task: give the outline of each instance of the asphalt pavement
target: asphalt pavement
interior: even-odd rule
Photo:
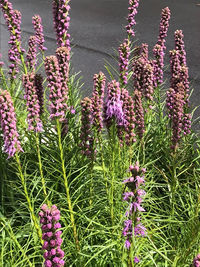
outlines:
[[[101,71],[105,72],[105,59],[114,64],[111,57],[114,54],[113,49],[117,49],[120,44],[126,36],[124,29],[126,22],[128,4],[128,0],[71,0],[71,9],[70,14],[71,18],[70,33],[72,38],[73,50],[72,64],[76,72],[81,71],[82,81],[85,83],[82,89],[84,95],[90,94],[92,90],[92,80],[94,73]],[[136,43],[140,44],[143,42],[148,43],[150,51],[150,56],[153,47],[157,40],[159,27],[161,9],[167,6],[171,9],[171,15],[170,26],[167,39],[167,51],[174,49],[174,31],[178,29],[183,29],[185,43],[191,84],[194,90],[191,100],[192,106],[199,106],[200,94],[200,74],[199,70],[200,58],[200,0],[141,0],[136,18]],[[53,29],[52,8],[52,0],[11,0],[14,8],[20,10],[22,14],[22,28],[23,44],[27,45],[29,36],[33,34],[32,19],[33,15],[38,14],[42,17],[44,29],[46,44],[48,48],[47,55],[54,53],[56,48],[55,34]],[[7,61],[8,39],[8,34],[2,14],[1,13],[0,36],[0,51],[3,55],[3,59]],[[169,70],[167,70],[165,77],[169,77]],[[166,57],[166,64],[168,64],[168,51]]]

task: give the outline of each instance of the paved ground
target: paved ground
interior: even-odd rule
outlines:
[[[104,71],[104,59],[111,60],[110,55],[113,54],[113,48],[117,49],[118,46],[125,36],[123,27],[126,23],[128,0],[71,0],[71,21],[70,32],[73,39],[72,42],[75,46],[73,49],[74,54],[72,59],[73,65],[76,71],[81,71],[85,84],[83,88],[85,95],[91,93],[93,74],[100,70]],[[200,95],[200,74],[199,70],[200,58],[200,35],[199,31],[200,25],[200,0],[141,0],[138,14],[136,18],[137,23],[136,27],[138,43],[147,42],[151,50],[156,42],[158,33],[161,9],[167,6],[171,9],[171,17],[169,33],[167,40],[167,50],[172,49],[174,45],[173,32],[177,29],[182,29],[184,33],[190,77],[194,88],[194,93],[192,97],[192,103],[194,106],[199,105]],[[53,53],[56,47],[52,19],[51,0],[11,0],[14,7],[22,12],[23,17],[22,22],[23,38],[25,44],[33,30],[31,22],[33,14],[40,14],[43,20],[44,29],[46,38],[46,45],[48,48],[47,54]],[[7,43],[8,37],[3,17],[1,14],[1,33],[0,38],[1,50],[5,60],[7,56]]]

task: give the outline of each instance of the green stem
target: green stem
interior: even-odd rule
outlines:
[[[48,197],[45,183],[45,179],[44,177],[42,164],[41,155],[39,141],[39,137],[37,132],[36,135],[36,143],[38,158],[39,169],[41,178],[42,186],[45,199],[47,199],[48,206],[50,206],[50,200],[49,202]]]
[[[34,213],[33,206],[32,208],[30,197],[29,199],[28,191],[26,185],[24,174],[23,174],[20,160],[18,155],[16,152],[16,160],[18,168],[19,174],[20,174],[21,182],[23,186],[24,192],[28,205],[28,207],[31,217],[32,220],[35,228],[36,230],[41,243],[43,243],[42,239],[42,235],[41,230],[38,224],[37,219]]]
[[[70,193],[67,176],[66,175],[65,163],[63,150],[61,134],[61,125],[59,121],[59,119],[56,120],[57,124],[58,140],[59,144],[60,154],[60,156],[62,167],[63,176],[64,180],[64,184],[66,192],[68,205],[69,209],[71,222],[73,230],[74,237],[77,250],[78,251],[80,250],[78,237],[76,227],[74,215],[74,213],[71,200]]]
[[[98,136],[99,144],[101,159],[103,172],[103,176],[105,181],[106,192],[108,196],[108,180],[106,174],[105,162],[104,161],[103,148],[102,144],[103,142],[101,137],[100,136],[99,134]]]

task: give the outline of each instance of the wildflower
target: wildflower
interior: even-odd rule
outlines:
[[[51,113],[50,118],[59,118],[60,121],[63,121],[65,119],[65,115],[67,107],[66,100],[67,102],[67,97],[66,93],[62,89],[62,81],[60,73],[59,64],[56,56],[49,56],[45,58],[45,69],[47,77],[48,82],[48,86],[50,89],[50,93],[49,98],[51,103],[50,104]]]
[[[67,47],[70,52],[70,35],[68,32],[69,28],[69,24],[70,20],[69,13],[70,8],[69,4],[70,0],[53,0],[53,14],[54,26],[56,33],[57,39],[57,43],[58,47],[63,46]]]
[[[129,41],[128,39],[125,39],[123,43],[120,46],[118,50],[119,52],[119,66],[120,76],[120,80],[123,86],[127,84],[128,68],[130,52]]]
[[[43,85],[43,78],[41,74],[35,74],[34,80],[34,84],[36,89],[37,96],[39,104],[39,112],[40,118],[43,113],[44,107],[44,91],[42,83]]]
[[[63,267],[65,263],[63,259],[64,257],[64,253],[62,249],[61,250],[61,245],[63,240],[61,238],[62,231],[60,230],[61,226],[59,222],[58,222],[60,218],[60,212],[57,208],[55,204],[50,208],[45,204],[41,207],[41,211],[39,212],[40,220],[42,231],[42,238],[44,242],[42,249],[45,250],[44,255],[45,260],[44,265],[47,267],[54,266]]]
[[[10,95],[8,91],[4,90],[0,90],[0,118],[1,126],[3,134],[4,146],[4,151],[8,154],[8,158],[12,157],[14,156],[16,152],[23,151],[21,147],[20,141],[18,139],[19,135],[17,131],[16,124],[16,115],[14,109],[13,103]]]
[[[37,48],[37,40],[35,36],[30,36],[28,44],[28,50],[26,58],[27,62],[27,67],[28,65],[29,69],[35,69],[36,62]]]
[[[142,176],[146,171],[146,169],[138,167],[140,163],[136,162],[135,166],[130,165],[129,170],[130,171],[132,176],[124,180],[123,182],[128,189],[128,190],[129,191],[124,193],[124,201],[128,202],[129,205],[126,214],[126,219],[124,222],[124,226],[122,234],[126,239],[125,243],[125,247],[126,249],[130,249],[132,241],[132,236],[134,235],[136,237],[142,236],[146,236],[146,228],[142,225],[141,220],[139,216],[140,212],[141,212],[145,211],[143,207],[141,205],[143,199],[141,198],[147,193],[140,187],[145,184],[144,183],[144,177]],[[137,263],[140,261],[138,257],[134,257],[134,262]]]
[[[174,34],[175,40],[175,48],[178,52],[179,50],[179,59],[181,67],[183,65],[187,66],[186,65],[186,53],[185,49],[184,40],[183,41],[184,36],[182,30],[176,30]]]
[[[167,7],[163,9],[162,10],[160,24],[160,26],[158,40],[157,44],[160,44],[164,49],[164,50],[166,49],[165,44],[166,40],[165,39],[167,36],[167,32],[168,32],[170,16],[171,16],[170,9]]]
[[[113,118],[114,119],[117,125],[120,126],[125,124],[124,115],[122,105],[123,107],[123,101],[122,103],[121,96],[120,87],[119,83],[114,80],[109,83],[108,84],[107,91],[107,95],[106,102],[104,108],[104,120],[108,128],[111,126],[112,122]]]
[[[56,55],[58,60],[59,66],[59,71],[61,76],[61,80],[63,84],[62,87],[66,84],[67,84],[69,76],[69,65],[70,57],[70,53],[67,47],[58,47],[56,51]]]
[[[36,39],[37,41],[38,47],[40,51],[44,51],[48,49],[45,47],[44,46],[44,36],[43,31],[42,20],[40,16],[39,15],[35,15],[34,17],[33,15],[32,22],[34,27]]]
[[[164,52],[163,48],[160,44],[156,44],[153,49],[153,53],[155,58],[152,63],[153,63],[154,73],[154,86],[156,87],[161,84],[163,83],[163,75],[164,59]]]
[[[32,71],[32,73],[24,75],[23,78],[23,83],[25,90],[25,94],[24,98],[25,98],[27,104],[28,116],[28,130],[33,131],[39,132],[42,131],[42,123],[40,117],[40,107],[38,98],[37,91],[35,84],[35,75]]]
[[[143,42],[139,49],[140,50],[139,53],[140,57],[143,58],[146,62],[148,59],[148,44],[144,43]]]
[[[137,10],[139,5],[139,0],[129,0],[129,9],[128,7],[129,12],[128,19],[127,17],[128,25],[126,26],[126,30],[129,38],[131,36],[134,37],[135,35],[135,33],[133,29],[133,26],[136,25],[135,17],[138,12]]]
[[[94,140],[92,134],[92,121],[93,119],[91,111],[92,109],[92,101],[90,98],[86,97],[81,102],[82,109],[81,112],[81,120],[82,124],[81,129],[81,133],[80,137],[81,141],[80,145],[82,153],[83,154],[89,157],[91,157],[93,154],[93,146]]]
[[[133,100],[134,102],[135,115],[135,119],[136,131],[140,138],[142,138],[145,131],[144,120],[144,112],[142,102],[142,93],[138,90],[136,89],[134,92]]]
[[[99,72],[99,74],[95,74],[93,79],[94,83],[93,90],[92,98],[93,112],[93,124],[94,130],[95,128],[97,132],[100,133],[103,127],[103,105],[104,93],[106,77],[105,76],[102,72]]]

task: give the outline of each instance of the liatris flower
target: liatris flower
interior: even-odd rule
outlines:
[[[36,39],[37,41],[38,47],[40,51],[44,51],[48,49],[45,47],[44,46],[44,36],[43,31],[42,20],[40,16],[39,15],[35,15],[34,17],[33,15],[32,22],[34,27]]]
[[[124,193],[124,195],[123,200],[127,202],[129,205],[128,209],[126,213],[126,219],[124,222],[123,236],[126,238],[125,244],[125,248],[129,249],[131,245],[132,241],[132,236],[134,235],[136,237],[141,236],[145,236],[146,234],[146,228],[142,225],[140,216],[139,215],[140,212],[144,212],[145,210],[141,205],[143,200],[143,196],[147,193],[140,187],[145,184],[144,183],[144,176],[143,176],[146,171],[147,170],[143,168],[141,169],[138,162],[136,162],[135,166],[130,165],[129,170],[130,171],[132,176],[124,180],[123,182],[128,189],[128,191]],[[139,258],[135,257],[135,262],[139,262]]]
[[[153,70],[154,71],[153,67],[148,60],[144,63],[143,70],[143,89],[142,89],[144,97],[151,102],[153,99],[153,95],[154,91],[153,86],[154,74]]]
[[[4,64],[4,62],[2,61],[0,61],[0,69]],[[0,56],[0,60],[2,56],[2,55],[1,53]]]
[[[69,52],[70,50],[70,34],[68,33],[69,27],[69,23],[70,19],[69,14],[70,7],[69,4],[70,0],[54,0],[53,3],[53,13],[54,27],[56,32],[57,38],[57,44],[60,48],[60,46],[64,46],[68,48]]]
[[[25,94],[24,98],[25,98],[27,104],[28,116],[28,130],[31,131],[39,132],[42,131],[42,123],[40,117],[40,108],[38,99],[37,90],[35,84],[35,75],[32,71],[32,73],[24,75],[23,78],[23,83],[25,90]]]
[[[94,82],[92,98],[93,110],[93,126],[95,130],[99,133],[100,133],[103,127],[103,106],[104,92],[106,79],[105,75],[101,72],[98,73],[100,74],[95,74],[93,78],[93,82]]]
[[[60,121],[63,121],[65,119],[65,115],[67,107],[66,100],[67,102],[67,96],[62,90],[62,80],[60,74],[60,70],[57,58],[56,56],[49,56],[45,58],[45,69],[47,77],[48,82],[48,86],[50,89],[50,93],[49,98],[51,103],[50,104],[51,113],[50,118],[59,118]]]
[[[124,118],[126,122],[124,126],[118,127],[118,135],[121,140],[123,139],[123,132],[125,132],[125,141],[127,145],[130,145],[137,141],[136,140],[134,131],[135,127],[135,120],[134,105],[132,97],[129,94],[128,90],[124,89],[122,89],[121,96],[121,98],[123,102],[123,106]]]
[[[153,52],[155,59],[153,60],[154,76],[154,86],[156,87],[161,84],[163,83],[163,75],[164,59],[164,51],[162,46],[158,44],[157,43],[154,47]]]
[[[109,83],[108,84],[107,91],[107,95],[106,102],[104,108],[104,122],[105,122],[107,127],[109,128],[111,126],[113,119],[114,119],[117,125],[120,126],[124,125],[125,123],[123,109],[122,110],[123,103],[121,100],[121,96],[120,87],[119,83],[114,80]]]
[[[166,38],[169,26],[169,22],[171,14],[170,11],[171,10],[167,7],[163,9],[162,10],[160,24],[160,26],[158,40],[157,44],[159,44],[163,47],[164,51],[166,49],[165,44],[166,40],[164,39]]]
[[[200,254],[199,254],[194,258],[193,262],[193,266],[196,267],[200,267]]]
[[[142,102],[142,93],[138,90],[136,89],[134,92],[133,100],[134,102],[134,106],[135,116],[136,122],[135,120],[136,129],[136,133],[140,136],[138,137],[142,138],[145,131],[144,120],[144,112]]]
[[[35,74],[34,80],[34,84],[36,89],[37,96],[39,104],[39,112],[40,118],[43,113],[44,107],[44,91],[42,83],[43,85],[43,78],[41,74]]]
[[[56,51],[56,55],[58,60],[59,66],[59,70],[61,78],[62,84],[62,90],[66,91],[66,93],[68,93],[68,89],[67,84],[69,76],[69,67],[70,55],[69,51],[67,47],[58,47]],[[63,88],[64,87],[66,88]]]
[[[133,84],[135,91],[136,89],[142,92],[143,88],[143,69],[145,62],[144,58],[138,58],[137,61],[134,62],[133,67],[133,74],[132,76],[133,80]]]
[[[20,141],[18,139],[19,135],[17,131],[16,124],[16,115],[14,109],[13,103],[10,95],[8,91],[4,90],[0,90],[0,116],[1,126],[3,134],[4,146],[4,151],[8,154],[8,158],[12,157],[14,156],[16,152],[23,151],[21,147]]]
[[[140,57],[143,58],[146,62],[148,59],[148,44],[144,43],[143,42],[139,49],[140,50],[139,53]]]
[[[181,67],[183,65],[187,66],[186,65],[186,54],[184,42],[183,40],[184,36],[182,32],[182,30],[176,30],[174,34],[175,40],[175,48],[178,52],[179,50],[179,59]]]
[[[182,126],[183,128],[182,120],[184,112],[183,105],[184,107],[184,102],[183,95],[180,93],[175,93],[173,97],[174,99],[173,108],[172,125],[172,149],[175,150],[177,149],[178,143],[181,138]]]
[[[81,127],[81,133],[80,137],[81,141],[80,146],[83,154],[89,157],[92,157],[93,155],[93,146],[94,140],[92,134],[92,121],[93,119],[91,110],[92,112],[93,108],[92,105],[92,101],[90,98],[86,97],[81,102],[82,109],[81,112],[82,116],[81,117],[82,126]]]
[[[35,69],[36,62],[37,50],[37,40],[35,36],[30,36],[29,40],[28,45],[29,46],[26,58],[27,60],[27,64],[30,70],[31,69]]]
[[[172,88],[170,88],[166,93],[166,105],[169,113],[168,117],[169,116],[170,119],[173,115],[174,98],[175,93],[176,93],[174,89]]]
[[[129,12],[128,19],[127,17],[128,25],[126,26],[126,30],[129,38],[131,36],[134,37],[135,35],[135,33],[133,29],[133,26],[136,25],[135,17],[138,12],[137,10],[139,5],[139,0],[129,0],[129,9],[128,7]]]
[[[65,262],[63,259],[64,257],[64,253],[62,249],[61,250],[61,245],[63,241],[60,236],[61,236],[62,232],[63,231],[59,230],[61,228],[61,224],[58,222],[60,218],[60,212],[57,208],[55,204],[50,208],[45,204],[41,206],[41,210],[39,213],[41,226],[43,234],[42,233],[42,238],[44,241],[42,249],[45,250],[44,255],[45,260],[44,265],[44,266],[49,267],[60,267],[64,266]]]
[[[181,83],[180,70],[181,68],[179,58],[179,51],[175,50],[170,50],[172,51],[169,51],[170,58],[171,74],[171,80],[170,78],[171,88],[173,88],[176,92],[177,90],[177,85],[180,81]]]
[[[123,43],[124,44],[121,44],[118,50],[119,52],[119,62],[120,80],[122,85],[126,85],[127,84],[128,70],[129,59],[130,53],[129,40],[127,39],[125,39]]]

